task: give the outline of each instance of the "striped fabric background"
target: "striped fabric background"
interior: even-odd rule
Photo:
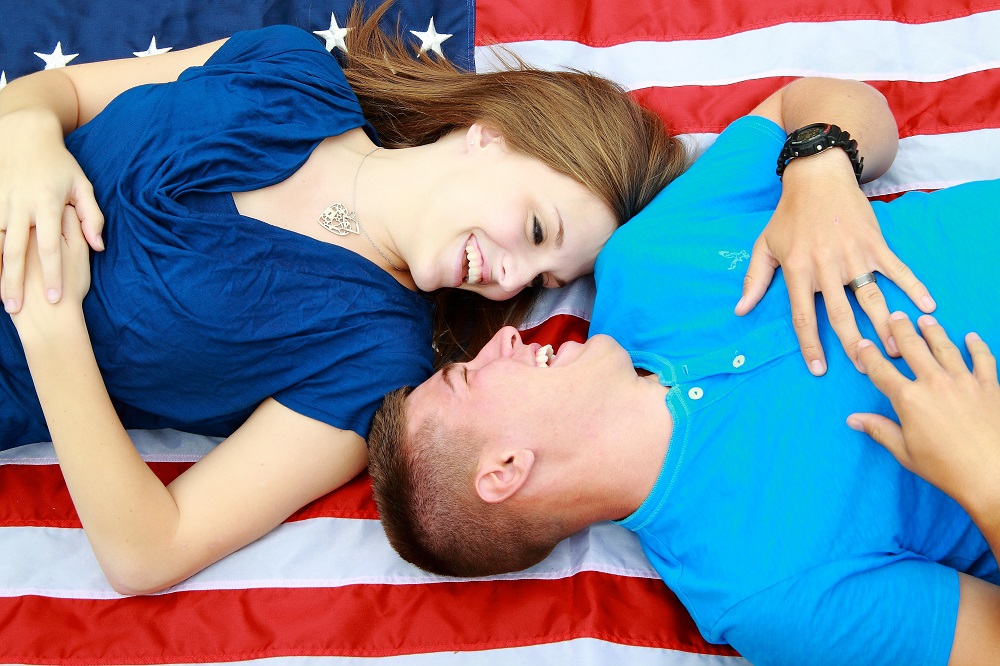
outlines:
[[[61,664],[275,663],[344,664],[376,659],[402,665],[543,663],[732,666],[745,663],[730,648],[705,644],[677,600],[655,576],[632,535],[612,525],[598,525],[561,545],[550,559],[526,573],[479,581],[459,581],[429,576],[401,562],[388,547],[377,521],[366,476],[301,510],[276,531],[166,593],[144,598],[120,598],[104,581],[77,520],[49,445],[35,445],[0,453],[0,663]],[[899,157],[890,172],[865,188],[874,197],[1000,175],[1000,1],[753,0],[497,0],[422,2],[401,1],[403,30],[425,31],[432,16],[448,58],[481,70],[492,67],[491,47],[501,44],[535,65],[595,70],[622,82],[641,101],[660,112],[697,147],[708,145],[722,128],[794,76],[815,75],[861,78],[887,95],[902,135]],[[331,12],[343,24],[345,2],[201,2],[186,0],[119,6],[112,0],[0,1],[0,84],[45,65],[35,53],[80,53],[78,61],[131,56],[156,36],[159,46],[185,47],[245,28],[285,21],[315,32],[329,29]],[[549,342],[585,336],[593,285],[585,280],[546,296],[527,336]],[[204,454],[212,440],[166,431],[133,433],[138,446],[159,476],[171,479]]]

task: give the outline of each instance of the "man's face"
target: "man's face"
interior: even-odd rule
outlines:
[[[568,434],[586,427],[592,416],[594,407],[614,386],[616,378],[635,380],[636,376],[629,356],[616,342],[605,336],[595,336],[584,344],[565,342],[553,357],[548,358],[538,343],[525,346],[515,328],[507,327],[500,330],[472,362],[448,365],[412,392],[406,404],[411,437],[427,419],[435,419],[451,431],[472,430],[488,444],[514,441],[529,442],[558,433]]]

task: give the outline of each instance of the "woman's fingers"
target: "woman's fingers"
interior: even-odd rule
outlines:
[[[105,219],[101,210],[95,198],[92,185],[81,174],[81,178],[74,184],[74,191],[71,202],[75,208],[76,216],[89,245],[96,251],[103,251],[105,247],[103,242],[102,235]]]
[[[980,337],[976,332],[968,333],[965,339],[966,344],[973,362],[973,373],[977,380],[985,384],[997,384],[998,380],[997,367],[996,359],[985,342]]]
[[[847,425],[854,430],[864,432],[870,437],[883,446],[905,467],[907,454],[902,430],[899,424],[882,415],[870,413],[853,413],[847,419]]]

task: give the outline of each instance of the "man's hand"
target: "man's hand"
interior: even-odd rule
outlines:
[[[754,245],[741,298],[735,309],[737,315],[745,315],[761,300],[778,266],[782,268],[789,295],[793,322],[803,356],[812,374],[821,376],[826,370],[826,363],[818,332],[814,294],[821,291],[830,322],[850,359],[856,358],[858,344],[862,339],[844,286],[858,276],[874,271],[893,281],[925,312],[933,311],[935,304],[927,289],[887,246],[870,203],[856,183],[845,153],[837,148],[821,154],[793,161],[787,167],[782,195],[774,214]],[[855,297],[875,327],[881,341],[892,356],[899,356],[890,339],[889,312],[884,296],[876,283],[870,283],[857,290]]]
[[[915,381],[910,381],[888,362],[870,341],[861,341],[858,360],[875,386],[889,397],[901,424],[877,414],[851,414],[846,421],[851,428],[865,432],[891,452],[903,466],[922,477],[958,501],[969,513],[989,540],[995,523],[1000,521],[1000,429],[1000,388],[995,357],[975,332],[966,336],[966,344],[973,360],[973,371],[969,371],[960,352],[933,317],[924,314],[918,321],[924,337],[920,337],[904,313],[893,313],[889,322],[891,333],[902,355],[916,376]]]

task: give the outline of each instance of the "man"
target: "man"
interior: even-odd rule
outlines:
[[[598,259],[591,337],[585,345],[565,344],[548,364],[535,346],[524,346],[513,329],[503,329],[474,361],[447,367],[404,400],[390,396],[370,439],[372,476],[387,534],[404,557],[431,570],[473,575],[527,567],[544,557],[559,540],[595,521],[613,519],[637,533],[654,567],[683,602],[707,640],[730,643],[757,666],[769,664],[992,664],[1000,650],[1000,573],[986,539],[958,503],[900,466],[890,454],[844,424],[853,411],[894,416],[889,403],[844,354],[830,355],[825,375],[814,378],[798,358],[796,332],[781,274],[751,313],[734,317],[729,298],[743,280],[731,257],[747,252],[774,212],[788,205],[791,178],[817,200],[855,173],[847,147],[787,162],[785,194],[774,172],[775,159],[803,117],[767,102],[723,133],[714,146],[637,217],[616,233]],[[1000,321],[991,295],[1000,273],[994,261],[993,203],[1000,199],[1000,182],[965,185],[929,195],[917,193],[874,207],[886,239],[939,296],[937,314],[956,330],[978,329],[986,339],[1000,339]],[[889,305],[917,314],[895,285],[884,284]],[[858,300],[871,299],[864,265],[855,271]],[[820,311],[820,340],[828,345],[837,339]],[[815,225],[839,225],[837,214],[815,219]],[[873,327],[861,320],[862,333],[873,339]]]

